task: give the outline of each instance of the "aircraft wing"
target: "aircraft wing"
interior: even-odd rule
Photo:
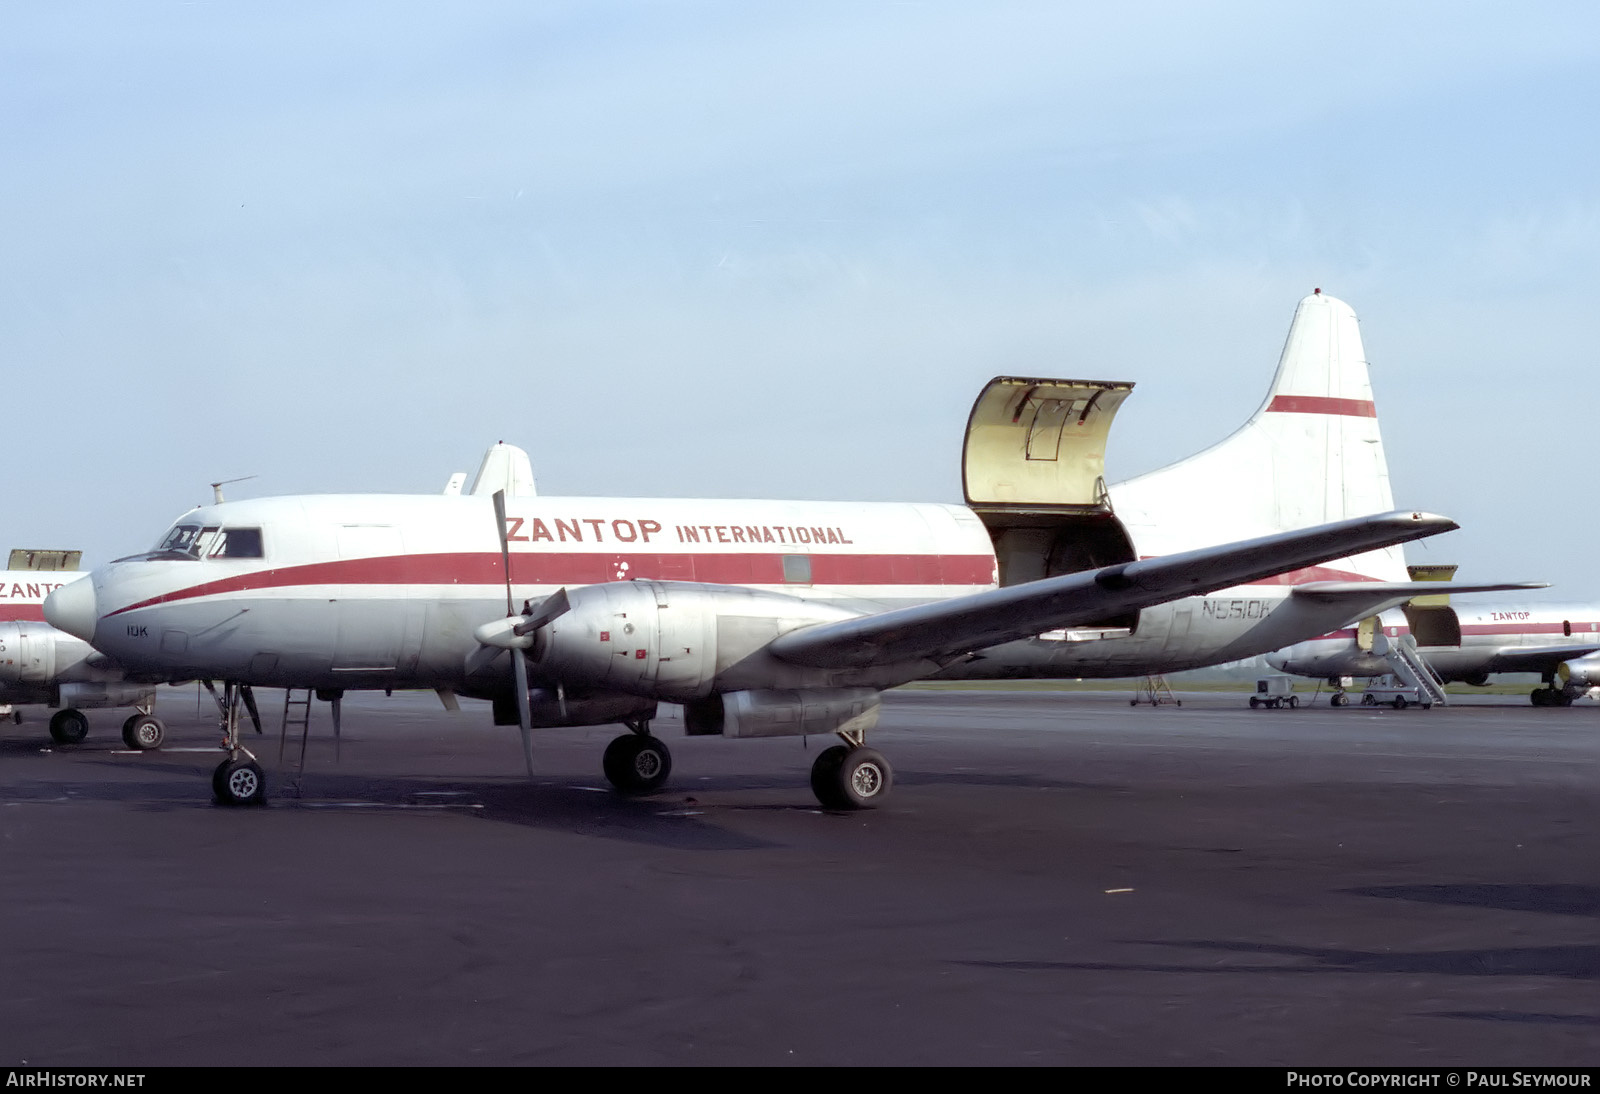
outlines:
[[[1266,537],[1039,580],[962,597],[802,628],[778,637],[768,648],[773,655],[788,662],[823,668],[857,668],[920,659],[942,659],[1184,597],[1238,585],[1272,575],[1455,529],[1454,521],[1432,514],[1395,511]],[[1426,591],[1439,592],[1438,582]]]
[[[1492,673],[1517,672],[1532,672],[1541,673],[1554,670],[1562,663],[1582,657],[1600,650],[1600,643],[1586,645],[1573,645],[1538,647],[1505,646],[1491,652],[1486,651],[1481,667],[1482,671]]]

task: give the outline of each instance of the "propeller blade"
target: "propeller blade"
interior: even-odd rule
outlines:
[[[505,494],[502,489],[494,493],[492,498],[496,519],[497,531],[501,548],[505,575],[508,617],[515,615],[509,557],[509,545],[506,521]]]
[[[527,770],[530,779],[534,776],[531,731],[531,711],[526,660],[520,649],[512,649],[514,683],[518,706],[519,726]],[[501,489],[492,494],[506,581],[507,619],[517,616],[515,609],[509,555],[509,543],[506,525],[505,492]],[[557,594],[563,606],[547,618],[553,618],[565,610],[566,597],[564,589]],[[555,600],[554,596],[547,599],[546,603]],[[513,633],[522,634],[513,627]]]
[[[513,633],[519,637],[528,635],[570,610],[570,604],[566,588],[562,587],[542,601],[537,609],[512,628]]]
[[[248,685],[242,685],[240,690],[244,705],[252,721],[255,732],[259,735],[263,735],[263,730],[258,708],[253,693],[253,689]]]
[[[526,660],[520,651],[513,651],[512,655],[518,704],[519,724],[527,771],[530,778],[534,777],[531,731],[531,711]]]

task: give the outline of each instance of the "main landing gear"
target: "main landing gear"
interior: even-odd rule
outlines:
[[[813,792],[825,809],[850,810],[876,807],[886,798],[892,788],[893,770],[881,753],[864,745],[864,733],[840,731],[839,735],[846,743],[828,748],[818,756],[812,767],[810,778]]]
[[[245,686],[225,681],[220,698],[207,683],[208,688],[216,699],[221,713],[220,728],[223,734],[221,746],[229,754],[213,772],[212,787],[216,803],[227,806],[262,805],[266,799],[264,774],[255,757],[239,743],[240,708],[248,703],[253,713],[254,708]]]
[[[649,719],[624,722],[631,731],[616,738],[608,745],[603,758],[603,768],[608,779],[619,792],[626,794],[647,794],[659,789],[665,782],[671,772],[671,757],[667,745],[649,733]]]
[[[159,748],[164,738],[164,723],[154,716],[151,709],[144,706],[136,707],[136,713],[125,720],[122,727],[122,736],[125,743],[130,749],[141,751]]]
[[[79,744],[86,738],[89,727],[88,719],[83,713],[75,709],[68,708],[57,711],[49,720],[49,731],[52,738],[57,744]]]

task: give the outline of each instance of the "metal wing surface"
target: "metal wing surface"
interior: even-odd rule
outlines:
[[[942,659],[1188,596],[1242,584],[1281,573],[1455,529],[1457,525],[1446,517],[1416,512],[1392,512],[996,589],[973,595],[803,628],[778,637],[768,648],[773,655],[793,663],[838,670],[892,664],[918,658]]]

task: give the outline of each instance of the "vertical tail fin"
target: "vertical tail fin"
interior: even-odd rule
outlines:
[[[1163,554],[1391,510],[1394,506],[1364,350],[1355,313],[1347,304],[1317,291],[1299,302],[1268,396],[1245,425],[1219,443],[1187,459],[1111,487],[1112,505],[1130,531],[1140,555]],[[1352,558],[1335,569],[1383,580],[1406,580],[1406,571],[1399,547]]]

